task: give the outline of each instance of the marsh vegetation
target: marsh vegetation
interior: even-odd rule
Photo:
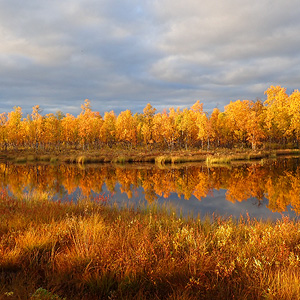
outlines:
[[[265,222],[249,218],[240,219],[215,217],[212,221],[208,219],[198,219],[180,218],[166,207],[146,206],[135,209],[128,207],[118,208],[107,205],[108,199],[102,196],[95,198],[81,198],[76,204],[72,202],[50,201],[40,195],[15,198],[2,191],[0,195],[0,299],[68,299],[246,299],[298,299],[300,295],[300,223],[287,218],[273,222]]]

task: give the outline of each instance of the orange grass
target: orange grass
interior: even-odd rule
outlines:
[[[0,194],[0,299],[243,299],[300,299],[300,223],[285,218],[274,223],[245,219],[240,220],[216,218],[212,220],[184,219],[178,217],[166,208],[154,207],[141,207],[136,210],[129,207],[119,208],[107,205],[107,199],[101,196],[96,199],[81,199],[76,203],[55,202],[44,198],[31,201],[28,196],[20,199],[11,198],[4,190]]]

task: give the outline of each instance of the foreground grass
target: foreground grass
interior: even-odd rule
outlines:
[[[3,191],[0,196],[0,299],[171,299],[300,299],[300,224],[285,218],[275,223],[244,219],[239,220],[216,218],[212,221],[208,218],[204,220],[182,219],[166,209],[155,207],[146,207],[135,210],[129,207],[121,209],[105,205],[107,199],[101,196],[92,200],[82,199],[76,204],[49,201],[46,195],[33,195],[19,199],[12,198]]]

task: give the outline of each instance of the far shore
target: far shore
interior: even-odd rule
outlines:
[[[276,158],[280,156],[300,156],[300,149],[287,149],[265,150],[254,151],[249,149],[220,149],[208,151],[204,150],[193,150],[165,151],[151,150],[147,151],[143,150],[104,149],[89,151],[77,150],[73,149],[69,150],[53,151],[37,151],[30,149],[24,149],[22,150],[0,150],[0,161],[9,161],[13,163],[41,162],[56,163],[74,163],[78,164],[113,163],[119,164],[132,163],[154,163],[159,165],[174,164],[197,162],[203,162],[209,164],[229,164],[233,162],[240,162],[258,160],[272,158]]]

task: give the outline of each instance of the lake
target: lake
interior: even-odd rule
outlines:
[[[153,164],[130,164],[117,166],[109,164],[87,165],[75,165],[63,164],[59,165],[41,164],[22,164],[0,163],[0,181],[1,187],[17,197],[25,193],[36,195],[47,193],[47,197],[55,200],[70,201],[76,201],[80,198],[101,195],[109,196],[109,203],[117,203],[121,205],[129,203],[135,205],[145,202],[162,204],[166,203],[185,216],[189,214],[195,216],[215,215],[240,217],[241,216],[275,220],[287,216],[298,218],[300,211],[300,158],[282,158],[275,160],[262,160],[255,163],[240,163],[236,165],[214,166],[209,167],[205,164],[200,164],[157,166]]]

